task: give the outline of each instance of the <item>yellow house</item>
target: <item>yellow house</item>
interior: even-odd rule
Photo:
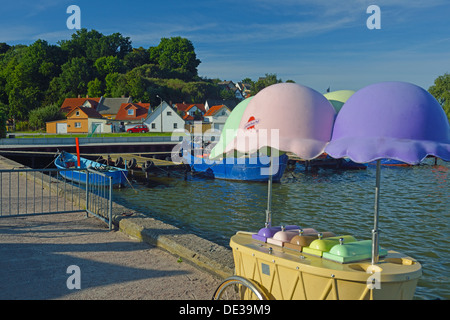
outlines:
[[[107,126],[108,119],[103,118],[95,109],[87,107],[80,107],[80,106],[72,109],[67,115],[67,119],[49,122],[46,123],[46,133],[89,133],[93,131],[102,132],[111,132],[110,126]]]

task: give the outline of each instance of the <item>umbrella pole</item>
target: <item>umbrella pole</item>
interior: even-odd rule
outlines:
[[[379,212],[379,206],[380,184],[380,177],[381,165],[380,160],[377,160],[376,167],[376,178],[375,199],[375,203],[374,224],[374,228],[372,231],[372,265],[374,265],[378,263],[379,259],[379,232],[378,228]]]
[[[267,202],[266,219],[265,227],[267,228],[271,227],[272,222],[271,213],[272,184],[272,167],[273,165],[272,156],[270,156],[269,178],[268,181],[268,198]]]

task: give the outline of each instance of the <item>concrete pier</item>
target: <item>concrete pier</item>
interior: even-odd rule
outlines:
[[[86,217],[85,213],[70,213],[12,218],[6,217],[0,218],[0,294],[0,299],[170,299],[210,299],[215,289],[223,278],[233,274],[233,262],[231,250],[189,233],[139,212],[132,211],[115,203],[113,209],[113,222],[116,227],[114,231],[109,232],[106,225],[95,217]],[[73,265],[80,267],[81,289],[69,289],[67,283],[71,274],[67,269]],[[10,160],[0,156],[0,169],[9,169],[23,166]]]

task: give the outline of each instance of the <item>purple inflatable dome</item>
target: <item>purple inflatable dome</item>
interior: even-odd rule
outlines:
[[[370,85],[358,91],[349,98],[340,111],[335,121],[332,138],[325,150],[331,157],[338,158],[347,157],[358,163],[365,163],[385,158],[398,160],[411,164],[418,164],[429,155],[435,156],[450,162],[450,125],[443,109],[432,95],[422,88],[412,84],[403,82],[383,82]]]

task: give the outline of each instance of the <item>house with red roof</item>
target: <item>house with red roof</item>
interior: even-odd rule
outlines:
[[[209,110],[205,113],[203,117],[205,122],[210,124],[212,129],[221,131],[227,119],[231,112],[231,111],[226,105],[222,104],[220,105],[215,105],[209,108]]]
[[[185,122],[173,106],[162,100],[161,104],[154,109],[153,112],[149,112],[148,115],[144,121],[143,124],[147,126],[150,132],[172,132],[179,129],[184,130]]]
[[[140,102],[138,103],[122,103],[116,116],[114,122],[116,127],[120,126],[113,131],[119,131],[119,127],[122,128],[126,131],[129,128],[138,124],[142,124],[148,115],[151,111],[150,107],[150,103],[144,103]]]
[[[203,116],[206,112],[204,104],[187,104],[183,102],[184,103],[176,103],[175,102],[174,107],[183,119],[184,120],[188,123],[192,123],[194,121],[201,121],[203,120]]]
[[[126,121],[133,121],[145,119],[147,117],[150,107],[150,103],[144,103],[141,102],[137,103],[122,103],[118,112],[115,118],[115,120]]]
[[[97,107],[97,111],[105,118],[111,119],[115,119],[119,111],[122,104],[125,103],[131,103],[133,98],[129,97],[125,97],[123,96],[119,98],[103,97],[101,101]]]
[[[92,98],[88,96],[84,97],[83,98],[79,96],[78,98],[66,98],[63,103],[60,109],[64,114],[68,114],[72,109],[79,106],[93,108],[105,118],[114,119],[119,111],[120,107],[123,103],[132,103],[132,97],[110,98],[108,97]]]
[[[88,96],[81,98],[80,96],[77,98],[66,98],[61,106],[60,111],[64,113],[64,114],[68,114],[71,111],[76,107],[81,106],[92,108],[96,110],[98,105],[100,104],[103,99],[103,97],[99,97],[91,98]]]
[[[46,133],[51,133],[107,133],[111,132],[111,127],[110,120],[106,119],[98,112],[94,108],[82,106],[76,106],[67,113],[65,120],[52,121],[46,123]]]

